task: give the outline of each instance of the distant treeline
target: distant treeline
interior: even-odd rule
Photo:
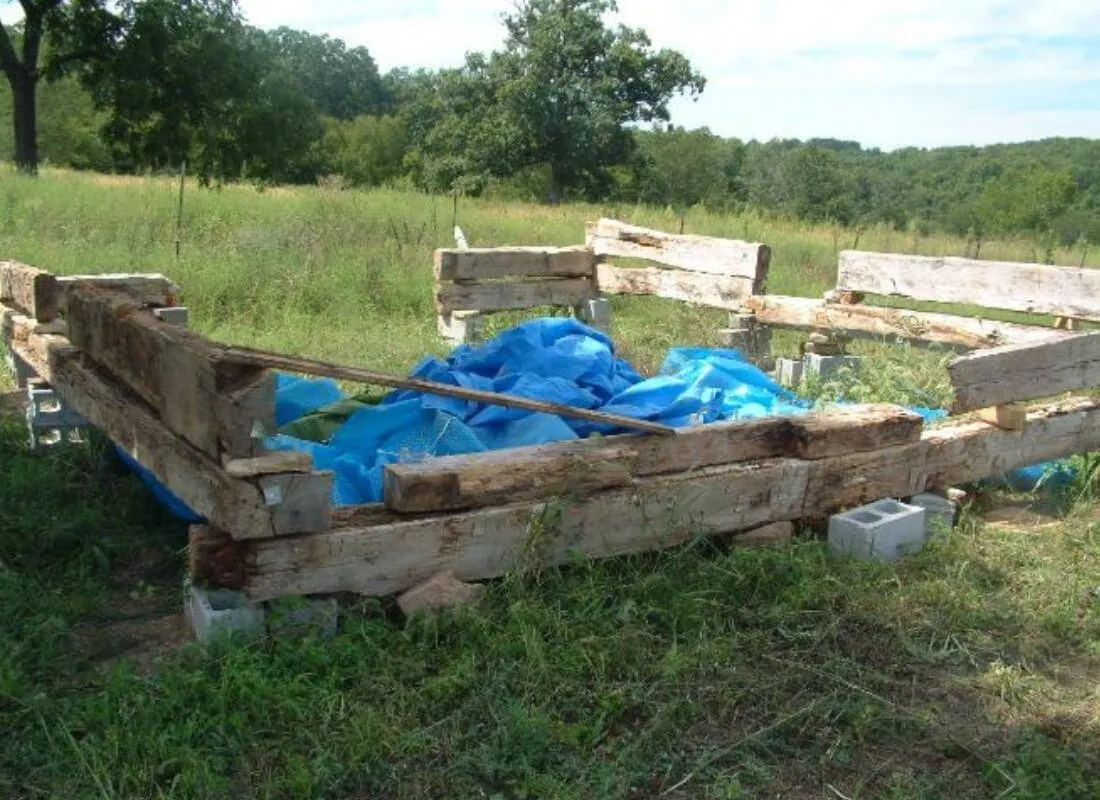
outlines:
[[[575,21],[554,12],[559,0],[530,0],[506,23],[508,34],[503,52],[470,56],[462,69],[379,72],[369,53],[334,39],[292,30],[259,31],[233,16],[188,18],[165,40],[150,9],[163,3],[129,3],[132,19],[107,58],[38,86],[38,152],[43,163],[104,172],[176,172],[186,160],[190,172],[205,179],[289,183],[326,182],[349,186],[403,185],[435,192],[490,193],[503,198],[640,202],[685,210],[701,204],[714,209],[749,207],[801,219],[857,226],[882,223],[905,229],[946,231],[970,237],[978,250],[985,237],[1025,233],[1053,245],[1100,241],[1100,140],[1056,139],[1006,145],[884,152],[837,140],[746,142],[667,124],[667,103],[674,94],[702,92],[705,82],[677,52],[651,50],[643,32],[606,30],[582,15],[607,9],[601,0],[581,2]],[[12,95],[0,82],[0,158],[13,150]],[[588,75],[547,95],[547,69],[569,76],[584,74],[591,63],[604,64],[608,74]],[[551,42],[580,41],[576,64],[561,63]]]

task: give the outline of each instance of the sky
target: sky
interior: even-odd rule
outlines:
[[[707,78],[707,88],[697,101],[678,99],[672,106],[674,123],[743,139],[834,137],[883,148],[995,143],[1058,136],[1100,137],[1100,0],[663,0],[619,0],[618,22],[645,28],[656,46],[681,50]],[[266,28],[283,25],[331,35],[368,48],[383,71],[399,66],[432,68],[461,65],[466,51],[490,51],[504,39],[500,16],[512,7],[508,0],[242,0],[240,6],[251,24]],[[0,19],[13,12],[0,3]]]

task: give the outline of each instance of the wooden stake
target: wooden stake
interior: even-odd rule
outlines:
[[[460,398],[493,405],[546,413],[662,435],[676,435],[676,429],[667,425],[623,416],[540,401],[513,395],[471,389],[422,379],[398,376],[364,369],[247,348],[234,346],[225,348],[223,363],[262,367],[402,389],[407,389],[436,395]]]

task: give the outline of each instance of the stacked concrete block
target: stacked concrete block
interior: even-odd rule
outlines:
[[[909,505],[924,508],[926,512],[927,534],[931,536],[937,533],[949,530],[954,527],[958,510],[958,504],[949,498],[933,493],[924,493],[913,497],[908,501]]]
[[[765,371],[770,371],[776,366],[771,354],[772,344],[772,332],[770,328],[758,324],[755,315],[731,313],[729,317],[730,328],[722,329],[718,332],[720,346],[739,351],[749,360]]]
[[[794,389],[796,389],[802,384],[804,366],[802,360],[781,358],[777,360],[776,369],[776,380],[783,386]]]
[[[853,556],[860,559],[889,561],[918,552],[922,549],[927,537],[926,509],[920,507],[886,499],[830,517],[828,537],[830,548],[835,553]]]
[[[88,427],[88,422],[66,404],[61,396],[54,390],[41,382],[33,381],[27,386],[28,400],[26,416],[28,425],[29,448],[33,451],[45,444],[73,440],[76,431]]]
[[[226,590],[212,590],[194,586],[188,581],[184,583],[184,614],[199,641],[205,644],[224,637],[251,639],[262,637],[266,632],[265,611],[262,605],[249,602],[243,593]]]
[[[583,304],[574,309],[574,315],[588,326],[610,333],[611,325],[611,308],[610,301],[605,298],[589,299]]]
[[[823,355],[816,353],[806,353],[803,358],[803,377],[815,376],[823,382],[831,379],[844,369],[858,375],[862,362],[862,358],[857,356],[839,355]]]
[[[479,311],[457,311],[449,314],[437,316],[437,325],[439,334],[444,341],[452,347],[465,343],[473,343],[483,339],[485,331],[485,317]]]

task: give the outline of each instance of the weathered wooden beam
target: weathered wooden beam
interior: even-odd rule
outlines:
[[[481,507],[560,494],[576,497],[615,487],[630,486],[636,478],[671,473],[682,473],[725,464],[778,457],[816,459],[919,441],[923,424],[921,417],[898,406],[850,406],[806,415],[721,423],[684,429],[671,437],[619,436],[441,458],[415,464],[393,464],[386,467],[384,493],[386,507],[401,513],[420,513]]]
[[[1100,333],[1071,333],[1064,338],[1044,343],[1006,346],[966,355],[951,362],[948,369],[955,392],[954,414],[1014,402],[1057,396],[1063,393],[1100,386]]]
[[[1100,319],[1100,270],[1084,268],[976,260],[952,257],[930,257],[843,250],[839,255],[837,290],[906,297],[922,301],[968,304],[978,303],[987,308],[1088,319]]]
[[[685,271],[656,268],[629,268],[600,263],[597,268],[597,286],[600,293],[615,295],[621,294],[648,295],[677,300],[704,306],[734,311],[742,308],[744,298],[753,293],[754,285],[752,279],[705,274]]]
[[[358,510],[361,522],[323,534],[246,543],[242,586],[258,601],[279,596],[350,592],[379,596],[403,591],[447,569],[464,581],[491,578],[523,566],[562,563],[577,553],[592,559],[673,546],[695,535],[715,535],[752,529],[773,522],[817,516],[848,506],[889,496],[907,496],[926,489],[965,483],[1036,462],[1100,448],[1100,402],[1080,402],[1032,412],[1025,431],[1004,431],[977,421],[926,431],[919,442],[812,462],[786,459],[705,469],[693,474],[640,479],[634,486],[613,489],[576,501],[525,502],[467,512],[405,519],[375,507]]]
[[[469,249],[441,249],[435,251],[435,276],[437,281],[476,282],[513,277],[546,278],[592,277],[596,259],[591,250],[582,246],[564,248],[546,247],[512,247]]]
[[[1006,430],[1020,430],[1027,426],[1027,409],[1023,404],[1015,403],[1006,405],[1000,405],[982,409],[977,412],[978,419]]]
[[[607,256],[643,259],[694,272],[748,279],[753,285],[751,293],[757,294],[765,292],[770,262],[771,251],[767,245],[719,238],[693,235],[675,235],[630,225],[615,220],[601,219],[586,226],[586,243],[597,256]]]
[[[0,301],[12,304],[34,319],[41,322],[49,322],[57,318],[59,303],[59,291],[57,279],[47,271],[12,261],[2,261],[0,265]]]
[[[115,291],[125,295],[139,305],[153,307],[168,307],[177,305],[181,292],[180,286],[164,275],[154,273],[144,274],[114,273],[105,273],[94,275],[59,276],[57,280],[61,294],[60,302],[62,313],[66,310],[68,293],[73,289],[79,287],[94,286]]]
[[[901,338],[916,342],[942,344],[971,350],[1009,344],[1035,343],[1071,337],[1071,332],[946,314],[912,311],[871,306],[832,304],[819,299],[774,295],[745,297],[743,307],[755,313],[760,324],[781,328],[839,331],[870,337]]]
[[[277,483],[281,491],[270,491],[267,484],[258,484],[231,477],[224,467],[168,429],[144,400],[76,348],[63,336],[37,332],[35,322],[9,312],[4,314],[5,337],[12,350],[30,364],[44,381],[54,388],[75,411],[101,430],[194,511],[237,539],[249,539],[325,531],[331,526],[330,496],[333,476],[328,473],[269,476],[263,481],[293,481],[289,488]]]
[[[448,283],[437,284],[436,303],[438,313],[443,315],[462,310],[492,311],[533,308],[540,306],[575,306],[597,297],[595,282],[587,278],[575,278],[503,283],[470,284]]]
[[[266,431],[274,430],[274,375],[261,368],[236,366],[225,362],[223,347],[183,327],[162,322],[125,295],[93,285],[76,285],[67,292],[67,331],[73,344],[116,376],[152,406],[167,426],[200,450],[220,461],[222,457],[248,458],[262,453],[261,441],[252,435],[256,428]]]

